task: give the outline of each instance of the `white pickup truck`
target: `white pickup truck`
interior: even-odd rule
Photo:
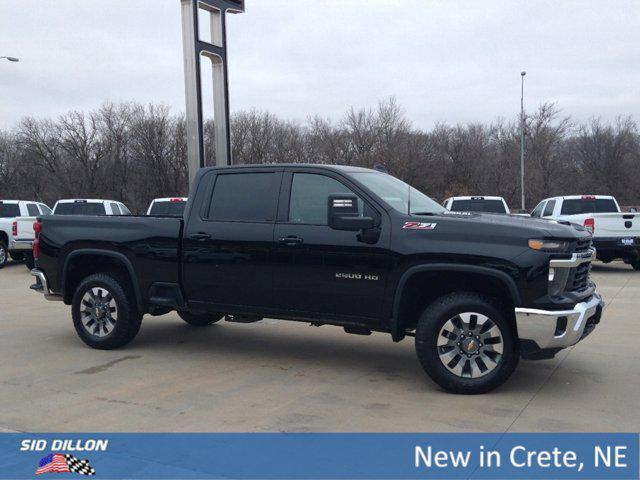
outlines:
[[[640,270],[640,213],[622,213],[615,197],[598,195],[554,197],[542,200],[532,212],[530,216],[554,220],[562,220],[581,225],[591,231],[598,259],[606,263],[610,262],[616,259],[622,259],[636,270]]]
[[[32,246],[34,238],[33,223],[36,216],[51,215],[51,210],[48,206],[40,202],[13,200],[0,200],[0,269],[4,266],[8,260],[8,256],[17,261],[25,260],[29,268],[33,263],[32,256]]]

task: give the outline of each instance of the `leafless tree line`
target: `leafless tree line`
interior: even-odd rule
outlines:
[[[439,124],[427,131],[413,127],[393,97],[379,103],[375,109],[351,109],[337,122],[314,116],[303,124],[280,119],[272,114],[255,110],[236,113],[231,120],[233,157],[236,164],[293,162],[338,164],[371,167],[379,165],[438,200],[453,195],[501,195],[514,207],[519,206],[520,132],[519,120],[455,125]],[[183,117],[174,115],[165,106],[130,103],[108,104],[88,113],[73,111],[54,119],[24,118],[15,128],[0,132],[0,198],[36,199],[52,205],[59,198],[107,198],[123,201],[135,212],[143,212],[153,197],[185,195],[188,189],[185,122]],[[597,119],[580,124],[562,115],[554,104],[544,104],[525,118],[525,164],[527,207],[531,208],[542,198],[555,195],[586,193],[615,195],[622,204],[640,204],[640,131],[632,118],[620,118],[610,124]],[[213,123],[205,125],[205,150],[209,163],[214,164]]]

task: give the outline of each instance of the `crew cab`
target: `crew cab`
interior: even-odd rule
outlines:
[[[26,260],[28,265],[33,269],[32,258],[32,246],[34,234],[32,227],[36,216],[42,216],[49,215],[51,211],[48,206],[43,203],[31,201],[9,200],[0,200],[0,268],[4,267],[7,261],[9,256],[16,261],[21,261]],[[27,223],[29,228],[25,229]]]
[[[496,196],[460,196],[456,197],[450,197],[443,202],[444,207],[451,211],[479,212],[505,214],[509,214],[510,212],[509,208],[504,198]]]
[[[61,199],[54,206],[53,215],[95,215],[100,216],[123,215],[131,215],[130,210],[121,202],[111,200],[89,199]]]
[[[636,270],[640,270],[640,214],[632,212],[628,213],[622,213],[615,197],[600,195],[583,195],[575,196],[552,197],[541,201],[531,213],[532,217],[571,222],[582,225],[591,232],[597,253],[597,258],[606,263],[610,262],[616,259],[622,259]]]
[[[186,197],[174,197],[170,198],[157,198],[152,201],[147,211],[147,215],[182,217],[188,198]]]
[[[202,168],[194,180],[183,218],[149,217],[75,217],[59,215],[38,218],[33,290],[70,305],[74,327],[82,340],[92,348],[109,349],[124,346],[137,335],[144,314],[161,315],[174,310],[188,324],[205,327],[224,318],[232,322],[256,322],[265,317],[343,327],[347,333],[366,335],[376,332],[388,333],[395,342],[414,336],[417,355],[426,373],[447,391],[470,394],[486,392],[502,384],[512,374],[520,358],[545,359],[585,338],[599,322],[604,304],[588,274],[594,253],[589,232],[584,227],[511,216],[447,211],[429,197],[387,173],[355,167],[285,164]]]

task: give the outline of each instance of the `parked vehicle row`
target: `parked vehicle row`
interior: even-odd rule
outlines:
[[[33,269],[33,255],[34,227],[37,217],[52,215],[81,215],[98,216],[131,215],[130,209],[123,203],[115,200],[93,199],[63,199],[56,202],[52,211],[45,203],[31,201],[9,200],[0,200],[0,269],[4,266],[10,257],[16,261],[24,261],[28,269]],[[153,199],[149,207],[147,215],[178,217],[182,216],[187,199],[183,197]]]
[[[125,345],[137,335],[144,314],[163,315],[174,309],[189,325],[206,326],[223,319],[246,323],[266,317],[343,327],[347,333],[367,335],[374,331],[388,333],[395,342],[413,335],[418,359],[428,375],[443,388],[456,393],[482,393],[501,385],[512,374],[520,357],[531,359],[552,358],[557,352],[584,339],[599,323],[604,304],[588,274],[594,255],[589,230],[579,225],[506,215],[450,212],[416,189],[385,173],[361,168],[320,165],[283,164],[200,169],[182,217],[98,217],[42,216],[36,222],[34,290],[71,306],[72,321],[80,338],[92,348],[111,349]]]

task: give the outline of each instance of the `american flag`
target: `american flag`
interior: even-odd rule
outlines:
[[[65,454],[53,453],[41,459],[37,468],[36,473],[38,475],[46,473],[58,473],[75,472],[84,475],[95,475],[95,469],[92,468],[87,459],[81,460],[70,454]]]
[[[38,469],[36,470],[36,474],[53,473],[53,472],[60,473],[70,472],[69,466],[64,455],[56,453],[55,454],[51,454],[45,457],[40,460]]]

